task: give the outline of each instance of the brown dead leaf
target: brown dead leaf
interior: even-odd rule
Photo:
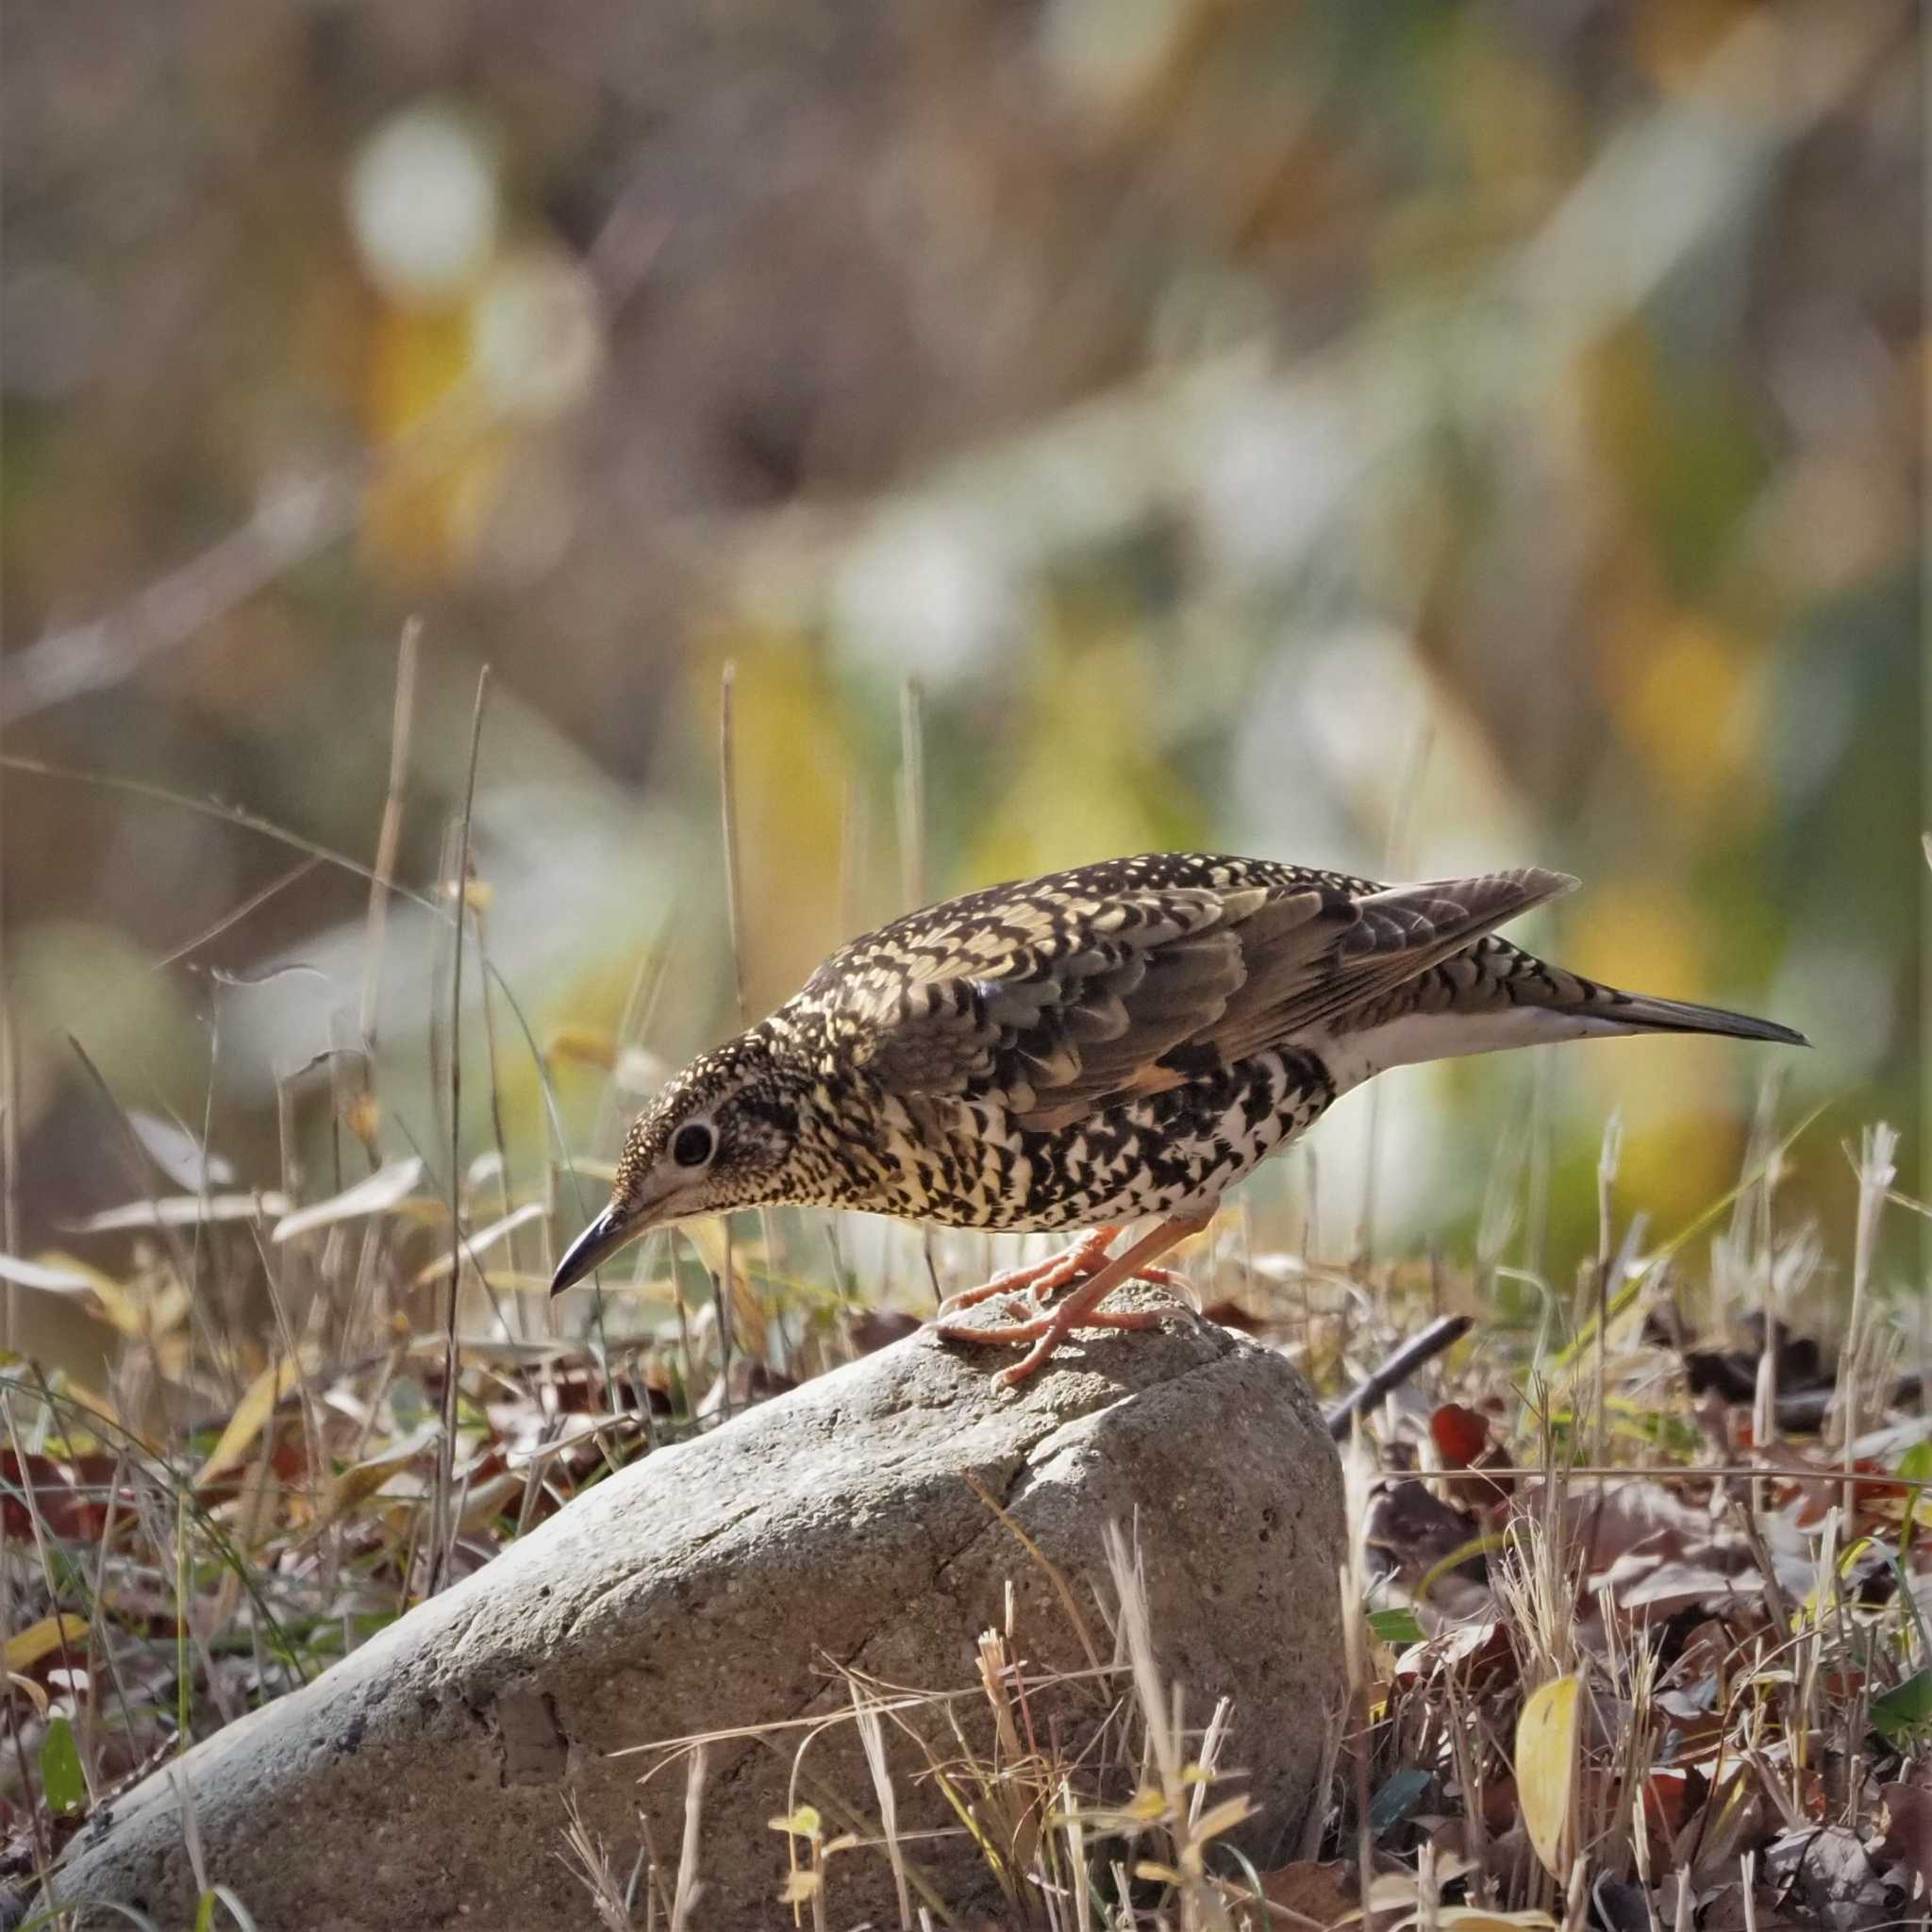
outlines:
[[[1482,1580],[1487,1571],[1486,1557],[1471,1547],[1480,1541],[1484,1531],[1476,1518],[1440,1500],[1421,1479],[1393,1481],[1379,1491],[1371,1502],[1364,1535],[1367,1545],[1391,1560],[1395,1573],[1413,1584],[1448,1562],[1473,1580]]]
[[[1914,1784],[1890,1783],[1880,1789],[1890,1820],[1884,1845],[1886,1857],[1906,1862],[1932,1894],[1932,1790]]]
[[[870,1354],[919,1331],[924,1324],[920,1318],[903,1310],[882,1308],[865,1310],[851,1318],[847,1324],[847,1333],[855,1355]]]
[[[1306,1924],[1331,1927],[1356,1907],[1357,1893],[1355,1868],[1341,1861],[1301,1860],[1261,1875],[1262,1895],[1271,1907],[1279,1908],[1275,1916],[1289,1915]]]

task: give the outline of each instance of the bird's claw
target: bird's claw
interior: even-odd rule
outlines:
[[[934,1323],[935,1333],[943,1341],[986,1345],[1034,1344],[1021,1360],[999,1372],[995,1379],[1011,1388],[1034,1374],[1061,1344],[1080,1329],[1148,1330],[1158,1326],[1164,1315],[1158,1309],[1081,1309],[1070,1307],[1017,1323],[985,1325],[941,1321]]]

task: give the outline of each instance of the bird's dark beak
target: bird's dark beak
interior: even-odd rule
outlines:
[[[639,1227],[635,1217],[620,1214],[612,1205],[595,1217],[565,1252],[555,1270],[550,1291],[554,1297],[583,1280],[625,1245]]]

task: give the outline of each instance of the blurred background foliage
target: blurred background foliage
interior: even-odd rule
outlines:
[[[1809,1057],[1658,1041],[1401,1073],[1256,1190],[1257,1224],[1341,1254],[1357,1242],[1459,1253],[1503,1224],[1559,1282],[1594,1244],[1599,1140],[1621,1118],[1620,1201],[1674,1228],[1736,1176],[1761,1080],[1780,1077],[1784,1118],[1839,1101],[1792,1154],[1799,1210],[1849,1220],[1845,1138],[1884,1116],[1919,1150],[1922,660],[1917,550],[1925,396],[1921,12],[1906,0],[1128,0],[521,5],[509,0],[8,0],[0,74],[4,888],[9,1251],[75,1244],[60,1224],[139,1191],[72,1030],[125,1108],[204,1134],[241,1183],[320,1193],[412,1148],[441,1164],[449,921],[399,897],[369,985],[366,879],[200,806],[236,807],[368,866],[390,787],[400,636],[421,616],[396,879],[433,903],[464,795],[478,667],[492,667],[475,786],[473,936],[503,979],[488,1014],[469,973],[465,1152],[503,1141],[519,1187],[541,1188],[559,1152],[529,1041],[542,1047],[569,1142],[600,1153],[652,1074],[735,1024],[717,801],[720,675],[732,663],[746,994],[762,1010],[840,940],[919,897],[1140,847],[1210,846],[1415,876],[1536,860],[1587,880],[1532,937],[1594,975],[1771,1013],[1815,1037]],[[53,776],[30,764],[140,781],[184,802]]]

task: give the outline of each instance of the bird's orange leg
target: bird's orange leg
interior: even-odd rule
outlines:
[[[936,1319],[943,1322],[962,1310],[1001,1294],[1031,1290],[1035,1301],[1041,1301],[1058,1289],[1105,1264],[1107,1249],[1120,1232],[1119,1226],[1103,1226],[1085,1235],[1070,1248],[1043,1261],[1003,1271],[988,1281],[947,1297],[938,1308]]]
[[[962,1310],[1004,1294],[1026,1291],[1035,1307],[1042,1308],[1053,1295],[1074,1281],[1089,1277],[1108,1264],[1108,1249],[1122,1230],[1117,1224],[1103,1226],[1081,1237],[1072,1247],[1043,1261],[1004,1271],[988,1281],[944,1298],[933,1318],[941,1323],[952,1319]],[[1183,1295],[1192,1295],[1185,1277],[1173,1270],[1151,1265],[1137,1271],[1136,1278]]]
[[[1094,1272],[1058,1307],[1019,1324],[983,1326],[941,1321],[935,1327],[943,1340],[986,1344],[1034,1343],[1023,1359],[1000,1373],[999,1380],[1009,1388],[1035,1373],[1074,1330],[1082,1326],[1141,1329],[1158,1324],[1158,1310],[1101,1310],[1097,1306],[1114,1288],[1129,1278],[1169,1274],[1167,1271],[1151,1269],[1158,1257],[1187,1238],[1208,1227],[1211,1215],[1172,1217]]]

